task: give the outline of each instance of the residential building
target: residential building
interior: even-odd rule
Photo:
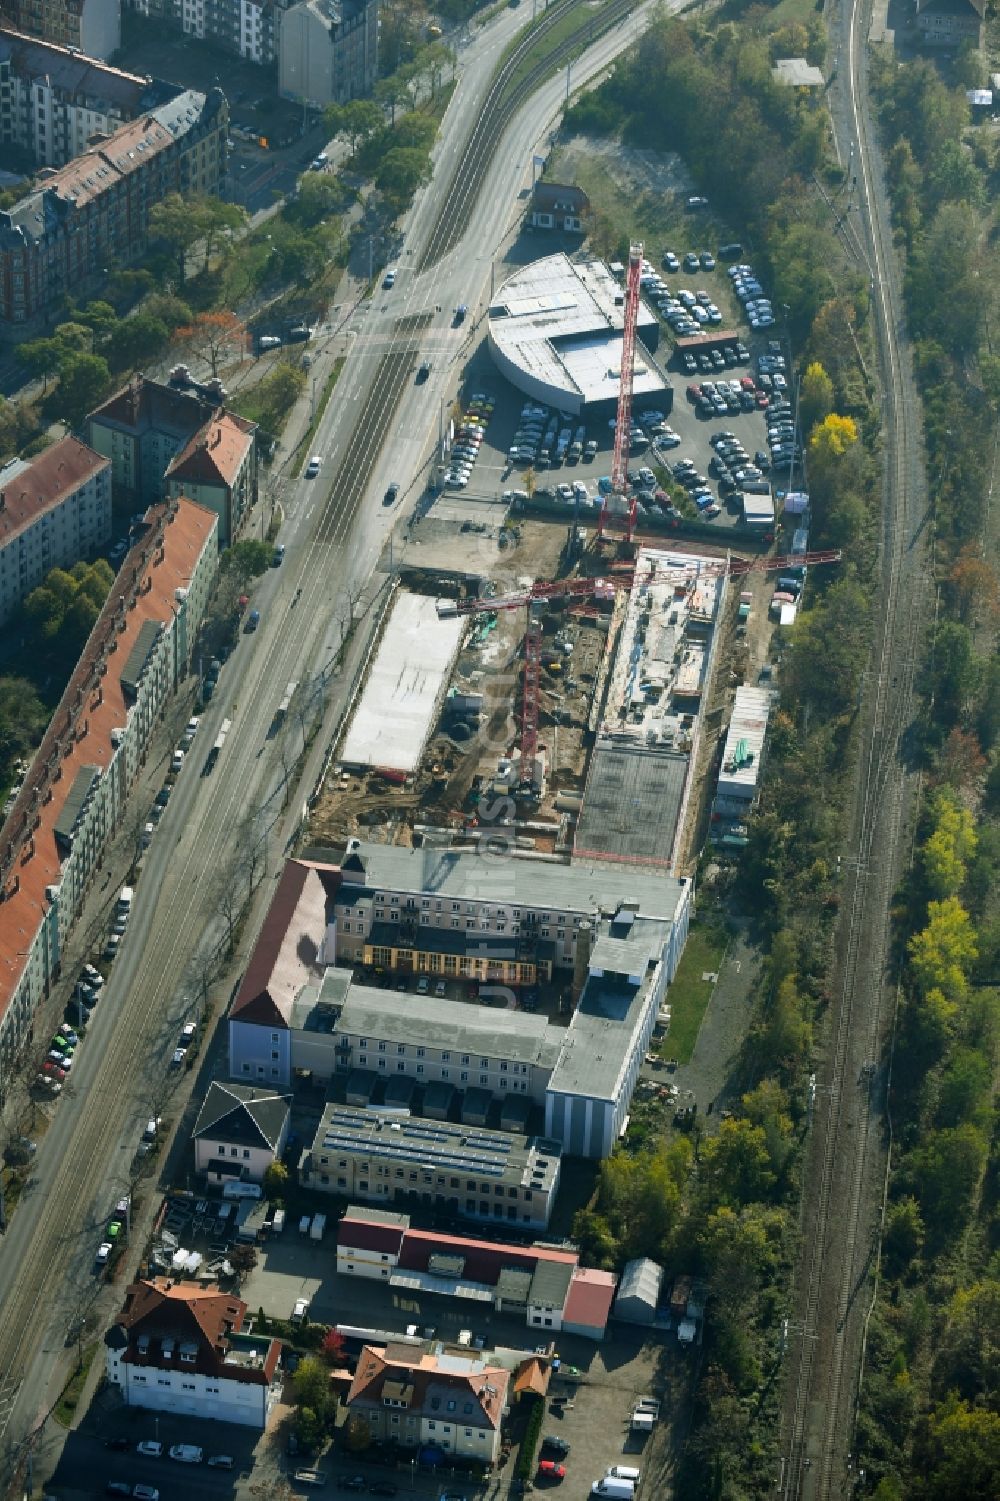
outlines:
[[[123,1310],[105,1335],[107,1377],[129,1407],[239,1424],[263,1430],[276,1403],[280,1400],[282,1382],[278,1369],[282,1345],[280,1339],[242,1333],[248,1309],[246,1303],[215,1286],[156,1277],[136,1282],[128,1288]]]
[[[125,818],[130,789],[145,758],[151,737],[188,667],[218,564],[217,518],[199,506],[182,499],[156,506],[147,514],[145,534],[124,561],[25,780],[0,831],[0,1090],[14,1061],[31,1040],[34,1012],[58,975],[67,938],[99,869],[107,846]]]
[[[0,146],[15,147],[29,153],[36,166],[60,167],[85,151],[100,137],[108,136],[124,124],[179,95],[180,87],[122,71],[74,49],[39,40],[0,27]]]
[[[13,460],[0,468],[0,626],[10,620],[26,597],[53,568],[69,569],[78,561],[96,556],[111,538],[111,463],[74,437],[68,435],[31,460]]]
[[[113,496],[127,506],[145,505],[168,494],[186,494],[215,512],[219,519],[219,545],[226,548],[245,526],[258,492],[258,461],[255,424],[226,410],[208,388],[181,389],[138,375],[87,416],[87,436],[92,448],[111,459]]]
[[[583,234],[585,230],[584,221],[591,211],[588,195],[579,187],[553,183],[539,179],[533,187],[527,221],[531,227]]]
[[[258,494],[258,458],[255,438],[256,424],[221,407],[169,462],[164,477],[168,495],[187,495],[219,516],[219,549],[229,547],[246,525]]]
[[[74,47],[92,58],[107,59],[121,46],[121,0],[40,0],[4,0],[3,12],[5,21],[13,30],[66,47]]]
[[[223,91],[215,87],[207,96],[188,89],[127,124],[43,180],[10,209],[0,212],[0,319],[21,325],[50,310],[65,295],[78,296],[90,277],[111,265],[133,261],[147,246],[150,209],[171,194],[218,193],[225,177],[229,111]]]
[[[916,0],[916,24],[919,35],[926,45],[944,48],[957,48],[968,39],[977,50],[984,45],[986,0]]]
[[[345,103],[372,90],[377,74],[379,21],[379,0],[306,0],[280,12],[278,36],[279,90],[282,96],[316,108]]]
[[[518,1095],[544,1112],[544,1133],[574,1155],[605,1156],[621,1131],[666,987],[676,971],[690,921],[693,886],[660,872],[575,862],[561,867],[511,859],[500,863],[475,853],[354,843],[340,865],[299,859],[287,865],[230,1014],[230,1071],[235,1078],[288,1088],[294,1068],[309,1070],[319,1079],[353,1071],[375,1083],[400,1076],[424,1087],[453,1086],[463,1094],[466,1121],[473,1095],[487,1112]],[[346,965],[376,966],[400,974],[476,980],[497,1008],[473,1008],[458,1001],[411,994],[401,1009],[390,993],[355,981]],[[514,986],[531,985],[538,976],[563,975],[575,1004],[568,1026],[514,1010]]]
[[[213,42],[226,50],[259,64],[270,65],[277,57],[277,13],[287,5],[288,0],[129,0],[132,9],[142,15],[159,19],[175,26],[186,35]]]
[[[502,1422],[506,1412],[510,1371],[490,1361],[486,1354],[468,1354],[450,1351],[422,1352],[406,1346],[391,1345],[384,1347],[364,1346],[347,1398],[350,1415],[364,1420],[374,1442],[415,1449],[429,1445],[462,1459],[494,1464],[499,1459]]]
[[[196,1171],[205,1175],[210,1183],[220,1184],[230,1181],[261,1182],[268,1168],[281,1157],[287,1141],[290,1115],[290,1097],[243,1085],[213,1080],[198,1115],[193,1134]]]
[[[650,1325],[654,1323],[663,1292],[664,1270],[661,1265],[648,1258],[637,1258],[628,1262],[623,1270],[614,1304],[614,1317],[633,1324]]]
[[[318,1192],[393,1205],[424,1204],[463,1219],[508,1223],[518,1228],[543,1229],[547,1226],[559,1182],[561,1148],[557,1142],[443,1122],[426,1122],[398,1113],[389,1114],[335,1104],[326,1105],[311,1148],[303,1152],[299,1167],[300,1182]]]

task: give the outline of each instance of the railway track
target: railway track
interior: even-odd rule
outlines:
[[[867,1282],[873,1246],[872,1188],[883,1152],[884,1084],[881,1061],[892,1009],[892,985],[888,974],[890,901],[900,873],[904,825],[913,785],[901,759],[901,741],[912,718],[914,674],[929,596],[918,540],[925,499],[919,408],[908,364],[900,279],[889,224],[880,162],[865,106],[867,4],[851,0],[848,40],[848,111],[865,211],[863,255],[870,269],[884,387],[885,458],[881,584],[869,673],[871,683],[861,741],[860,775],[853,817],[835,965],[832,1039],[826,1064],[809,1163],[803,1225],[804,1254],[784,1438],[783,1497],[822,1501],[841,1490],[854,1426],[863,1290]]]

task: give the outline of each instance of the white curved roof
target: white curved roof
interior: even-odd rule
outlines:
[[[623,288],[602,261],[574,262],[561,252],[518,269],[496,292],[489,313],[490,349],[503,372],[531,394],[540,395],[546,390],[551,403],[574,412],[591,403],[617,400],[620,383],[624,317]],[[644,348],[636,350],[634,385],[635,395],[648,395],[664,391],[664,379]],[[638,333],[654,344],[657,325],[655,316],[640,302]]]

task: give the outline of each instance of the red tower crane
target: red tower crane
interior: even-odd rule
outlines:
[[[625,540],[631,542],[635,530],[637,507],[636,498],[628,495],[627,465],[630,448],[632,397],[633,393],[635,348],[643,254],[643,244],[630,244],[625,296],[623,338],[619,393],[611,476],[612,494],[605,495],[599,516],[597,534],[598,540],[619,520],[624,509],[625,523]]]
[[[631,590],[637,578],[644,584],[685,581],[706,574],[741,577],[753,572],[779,572],[784,569],[839,563],[842,555],[837,549],[781,556],[763,555],[750,559],[739,557],[692,557],[692,563],[640,570],[630,567],[602,577],[577,577],[537,583],[505,596],[437,601],[437,612],[440,619],[522,608],[527,608],[520,753],[522,784],[529,780],[537,754],[542,632],[538,605],[552,598],[584,599],[594,596],[610,600],[618,590]]]

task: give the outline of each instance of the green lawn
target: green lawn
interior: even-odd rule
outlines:
[[[727,934],[721,928],[696,924],[691,927],[683,955],[676,974],[666,993],[665,1002],[671,1009],[671,1025],[661,1049],[663,1056],[675,1058],[679,1063],[687,1063],[691,1059],[702,1020],[713,989],[713,984],[702,979],[703,973],[718,973],[728,944]]]
[[[70,1427],[91,1366],[99,1347],[98,1341],[93,1341],[84,1348],[82,1363],[64,1388],[53,1410],[53,1416],[60,1425],[66,1428]]]

